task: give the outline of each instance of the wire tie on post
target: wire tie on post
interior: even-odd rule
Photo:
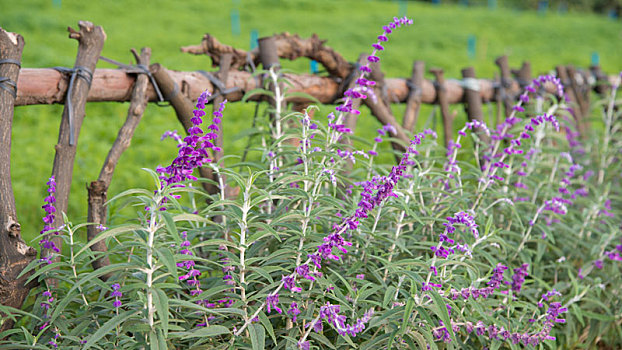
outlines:
[[[479,92],[481,87],[480,86],[479,80],[475,78],[464,78],[461,82],[461,86],[465,89],[471,90],[474,91]]]
[[[68,111],[68,121],[70,130],[69,139],[69,145],[71,146],[75,145],[75,132],[74,128],[72,96],[74,85],[77,77],[81,78],[90,86],[92,82],[93,74],[88,68],[81,66],[76,66],[75,68],[71,69],[64,67],[52,67],[61,73],[71,73],[71,76],[66,96],[66,104]]]
[[[100,55],[99,59],[112,64],[116,65],[130,75],[131,73],[138,74],[146,74],[155,90],[158,99],[157,106],[168,106],[162,102],[166,102],[161,91],[155,79],[149,70],[147,66],[140,64],[132,65],[124,64],[115,60],[101,56]]]
[[[216,97],[220,95],[224,95],[240,90],[239,86],[227,89],[224,83],[218,79],[215,75],[209,72],[202,70],[197,70],[197,72],[201,74],[207,78],[218,92],[213,93],[208,99],[208,102],[212,100]]]
[[[21,64],[20,61],[12,59],[0,59],[0,65],[3,64],[12,64],[16,65],[20,68],[21,68]]]
[[[14,81],[7,77],[1,77],[0,75],[0,89],[2,89],[8,92],[14,98],[18,97],[17,96],[17,85]]]
[[[16,82],[7,77],[1,77],[0,75],[0,89],[2,89],[8,92],[14,98],[18,97],[17,96],[17,86]],[[21,68],[21,64],[20,61],[12,59],[0,59],[0,65],[3,64],[14,64]]]

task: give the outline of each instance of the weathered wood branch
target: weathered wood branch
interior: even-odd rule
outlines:
[[[531,74],[531,66],[529,61],[524,61],[520,68],[521,69],[513,69],[511,70],[513,75],[514,75],[518,82],[521,88],[523,88],[529,84],[530,84],[532,79]]]
[[[415,61],[413,65],[412,74],[411,78],[408,82],[410,90],[406,103],[407,104],[402,124],[405,130],[413,132],[417,121],[422,97],[422,88],[425,70],[425,63],[422,61]]]
[[[285,32],[280,34],[276,34],[271,37],[275,40],[276,50],[275,52],[278,57],[293,60],[301,57],[305,57],[315,60],[324,66],[329,74],[343,79],[348,76],[353,66],[344,59],[341,55],[331,48],[325,45],[326,40],[320,40],[318,36],[314,34],[309,38],[302,38],[296,34],[292,34]],[[202,44],[182,47],[180,51],[197,55],[204,54],[210,56],[214,66],[219,66],[222,55],[226,53],[232,55],[232,62],[231,67],[236,70],[245,65],[250,59],[256,65],[261,62],[259,47],[247,52],[219,42],[216,38],[209,34],[205,34],[201,43]]]
[[[56,151],[52,173],[56,180],[56,209],[57,213],[53,226],[57,228],[64,224],[61,213],[67,212],[78,138],[85,115],[85,107],[90,86],[89,72],[93,72],[103,47],[106,37],[104,30],[99,26],[87,21],[79,21],[79,32],[69,27],[69,37],[78,41],[78,50],[76,60],[74,65],[73,82],[71,93],[67,92],[67,100],[72,102],[65,105],[60,126],[58,142],[55,147]],[[59,249],[62,245],[62,240],[60,236],[55,236],[51,239]],[[44,256],[49,255],[49,251],[44,250],[40,253]]]
[[[573,91],[580,110],[581,121],[584,125],[584,129],[589,129],[589,124],[590,102],[589,97],[590,93],[590,89],[585,89],[584,76],[571,65],[567,65],[566,68],[568,75],[568,82]]]
[[[449,107],[447,82],[445,80],[444,75],[444,71],[439,68],[433,68],[429,70],[436,78],[435,84],[437,99],[436,103],[440,106],[441,118],[443,123],[444,137],[444,143],[445,147],[448,147],[450,142],[454,139],[453,132],[453,117],[450,112]]]
[[[511,78],[511,73],[508,61],[508,57],[504,55],[505,56],[498,57],[495,61],[496,65],[499,67],[501,75],[499,90],[500,99],[503,104],[506,118],[511,115],[514,102],[519,92],[519,88],[520,84],[516,81]]]
[[[18,78],[24,43],[23,37],[19,34],[8,32],[0,27],[0,61],[0,79],[7,79],[0,82],[6,89],[0,87],[0,304],[20,309],[31,288],[24,283],[31,275],[26,274],[20,278],[16,278],[22,271],[36,256],[36,251],[25,243],[21,236],[21,227],[18,221],[11,179],[10,163],[11,147],[11,137],[15,98],[13,95],[15,84]],[[13,324],[12,320],[7,320],[0,326],[0,332],[12,328]]]
[[[475,90],[479,87],[475,85],[466,89],[465,96],[465,108],[469,121],[473,121],[475,120],[481,123],[484,123],[483,118],[481,97],[477,90]],[[467,67],[461,71],[464,79],[472,79],[472,81],[476,81],[475,71],[473,67]],[[489,144],[491,138],[486,134],[482,128],[477,128],[477,134],[481,141],[485,144]]]
[[[558,76],[564,86],[564,93],[568,98],[570,106],[572,109],[571,113],[575,121],[578,130],[581,137],[585,137],[587,132],[585,123],[583,121],[584,116],[582,115],[582,111],[579,100],[578,96],[576,95],[571,82],[571,78],[569,77],[567,67],[562,65],[556,67],[557,76]]]
[[[231,68],[236,70],[247,64],[249,58],[253,62],[258,58],[255,56],[248,56],[250,53],[244,50],[235,48],[229,45],[223,44],[211,34],[207,33],[204,36],[200,44],[181,47],[181,52],[197,55],[207,55],[211,58],[213,67],[216,67],[220,65],[221,57],[225,54],[231,54]]]
[[[23,68],[20,73],[17,83],[18,87],[16,106],[43,104],[63,104],[70,77],[50,68]],[[135,74],[129,74],[119,69],[97,69],[94,73],[93,82],[86,102],[126,102],[130,100],[133,86],[136,78]],[[333,78],[307,74],[292,74],[284,73],[283,77],[291,83],[290,92],[303,92],[312,96],[322,103],[331,104],[342,98],[339,82]],[[199,72],[190,72],[165,70],[178,86],[188,86],[183,93],[188,99],[195,100],[205,90],[215,92],[213,84]],[[249,72],[231,70],[228,74],[226,89],[237,87],[239,90],[224,95],[231,103],[241,100],[245,92],[261,87]],[[385,82],[388,95],[392,97],[392,102],[405,102],[410,92],[406,78],[386,78]],[[460,81],[448,80],[446,86],[449,104],[462,103],[464,96],[464,90]],[[496,101],[494,81],[485,79],[478,79],[482,101]],[[422,81],[421,102],[427,104],[433,104],[437,98],[435,89],[432,81],[426,79]],[[157,96],[151,84],[146,92],[150,102],[157,102]],[[312,102],[301,97],[291,97],[288,102]],[[514,81],[509,92],[515,94],[519,92],[518,82]],[[616,77],[603,75],[603,80],[612,83]],[[552,85],[546,87],[550,93],[554,92]]]
[[[596,79],[594,90],[602,97],[607,95],[611,87],[611,81],[612,83],[611,77],[609,77],[604,73],[602,71],[601,67],[597,65],[593,65],[589,67],[591,73]]]
[[[112,177],[117,164],[123,152],[130,146],[133,135],[144,113],[147,103],[146,90],[150,83],[148,76],[145,74],[139,74],[134,85],[132,96],[126,120],[120,129],[116,138],[105,160],[97,180],[92,182],[87,188],[88,194],[88,208],[87,221],[93,225],[87,226],[87,237],[88,241],[92,240],[102,231],[102,227],[106,227],[107,215],[107,208],[105,204],[107,200],[107,192],[112,180]],[[150,64],[151,48],[142,48],[140,55],[132,48],[132,52],[138,64],[147,66]],[[92,264],[95,270],[110,264],[109,258],[105,256],[101,258],[94,260]],[[105,241],[99,241],[90,248],[95,252],[105,253],[107,249]],[[109,278],[109,274],[100,276],[105,280]]]

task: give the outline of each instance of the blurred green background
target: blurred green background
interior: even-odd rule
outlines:
[[[622,69],[622,25],[621,20],[572,8],[560,12],[552,5],[548,11],[522,11],[510,2],[498,1],[493,9],[479,2],[481,6],[465,6],[443,2],[441,6],[424,2],[405,1],[303,0],[138,1],[0,0],[0,26],[9,31],[20,33],[26,41],[23,57],[23,67],[73,66],[76,53],[76,41],[67,38],[67,25],[76,28],[78,20],[88,20],[103,27],[107,35],[102,55],[129,64],[131,57],[130,48],[152,47],[152,61],[174,70],[212,70],[208,57],[182,54],[179,47],[200,43],[203,33],[210,32],[222,42],[243,49],[250,49],[252,30],[261,37],[285,31],[306,37],[315,32],[348,60],[354,61],[361,52],[368,52],[382,26],[394,16],[407,14],[416,23],[393,34],[382,55],[382,65],[387,77],[409,77],[413,60],[425,60],[427,68],[442,67],[448,78],[460,78],[460,69],[473,65],[478,76],[491,78],[497,70],[493,60],[500,55],[508,55],[511,67],[518,67],[524,59],[531,61],[534,74],[551,71],[557,64],[571,64],[586,68],[597,56],[604,71],[614,73]],[[13,127],[12,172],[18,215],[26,240],[32,239],[40,229],[46,180],[50,175],[62,109],[61,105],[16,107]],[[86,117],[80,136],[68,216],[75,224],[86,220],[86,184],[96,178],[111,144],[126,116],[128,103],[89,103],[86,110]],[[160,141],[160,135],[167,130],[180,129],[172,109],[149,105],[130,146],[121,159],[109,192],[110,197],[128,188],[141,187],[152,188],[151,180],[140,168],[152,168],[171,161],[177,151],[172,140]],[[227,154],[241,154],[247,140],[234,136],[250,124],[255,104],[236,103],[228,105],[223,123],[225,132],[224,149]],[[364,108],[356,134],[369,139],[373,136],[377,123]],[[309,60],[301,59],[295,62],[282,62],[285,67],[300,72],[309,72]],[[421,112],[419,127],[424,126],[433,108],[425,105]],[[112,206],[113,221],[124,221],[123,213]],[[462,124],[462,106],[456,105],[451,108],[459,113],[456,125]],[[394,106],[395,115],[401,120],[404,106]],[[315,114],[322,120],[330,106]],[[116,68],[101,61],[98,68]]]

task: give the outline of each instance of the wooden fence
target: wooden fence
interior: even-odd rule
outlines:
[[[156,63],[150,64],[151,49],[131,50],[137,62],[134,66],[120,64],[120,69],[96,69],[96,63],[101,59],[100,55],[106,37],[103,29],[88,22],[79,22],[79,30],[69,29],[69,37],[78,41],[78,52],[73,68],[20,68],[24,40],[20,35],[0,29],[0,299],[4,305],[20,308],[31,287],[24,285],[27,275],[17,278],[24,267],[36,257],[36,250],[26,245],[20,235],[21,227],[17,218],[10,174],[11,131],[14,106],[57,103],[64,105],[52,175],[56,178],[57,212],[66,212],[77,144],[87,102],[130,101],[126,122],[119,131],[97,179],[88,188],[88,221],[94,223],[86,228],[89,241],[99,233],[98,224],[106,225],[106,193],[119,158],[127,148],[148,102],[167,101],[174,109],[179,120],[186,130],[191,126],[193,102],[204,89],[213,93],[215,106],[225,98],[238,102],[248,91],[264,86],[264,78],[253,74],[255,67],[278,68],[280,59],[293,60],[303,56],[321,63],[328,74],[324,76],[309,74],[283,74],[292,86],[289,91],[306,93],[324,104],[338,103],[345,90],[353,86],[357,64],[364,63],[367,57],[362,54],[356,64],[348,62],[316,36],[304,38],[286,33],[260,39],[258,48],[248,52],[221,43],[207,33],[199,44],[180,48],[183,53],[209,56],[217,71],[208,72],[202,71],[186,72],[169,70]],[[373,88],[378,100],[367,99],[363,101],[381,124],[393,124],[396,131],[391,136],[408,143],[408,133],[413,131],[421,104],[439,104],[445,132],[445,144],[449,142],[453,129],[449,104],[463,103],[469,119],[482,120],[482,102],[498,102],[506,115],[510,115],[512,106],[524,86],[530,83],[532,76],[530,65],[526,61],[519,69],[510,69],[507,57],[501,56],[495,62],[499,69],[499,78],[495,80],[477,79],[473,67],[462,69],[462,79],[445,79],[442,69],[429,69],[436,79],[424,80],[425,62],[415,60],[410,78],[385,78],[378,64],[372,65],[371,78],[378,83]],[[602,74],[598,66],[585,70],[559,65],[556,70],[566,89],[579,131],[584,135],[588,127],[587,120],[591,90],[604,95],[616,77]],[[391,103],[406,103],[405,115],[399,123],[390,108]],[[298,95],[289,100],[298,110],[313,102]],[[348,115],[345,123],[353,129],[356,123],[356,116]],[[208,168],[200,168],[201,177],[214,178]],[[95,251],[106,251],[103,240],[91,248]],[[93,263],[95,269],[107,265],[107,260],[101,259]],[[54,227],[62,226],[61,216],[57,215]],[[216,189],[205,184],[206,190],[213,193]],[[10,328],[11,323],[5,323],[0,331]],[[60,237],[54,237],[55,244],[60,247]],[[216,154],[218,160],[223,154]]]

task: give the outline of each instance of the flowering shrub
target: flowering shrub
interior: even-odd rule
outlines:
[[[267,123],[255,149],[256,160],[223,167],[210,159],[226,102],[213,114],[210,125],[205,128],[207,92],[199,97],[188,136],[182,139],[173,132],[166,133],[178,142],[178,155],[169,165],[152,171],[154,186],[123,192],[110,201],[126,201],[137,207],[136,219],[105,229],[96,239],[85,244],[74,239],[75,233],[89,223],[75,226],[68,222],[60,231],[70,254],[43,257],[27,268],[39,284],[17,327],[2,334],[8,346],[31,349],[58,348],[303,348],[490,348],[526,346],[570,347],[602,341],[612,346],[621,344],[622,239],[620,217],[620,114],[615,101],[616,84],[606,104],[594,106],[604,117],[602,136],[577,140],[571,106],[566,101],[560,81],[551,76],[539,77],[526,87],[510,117],[494,128],[479,122],[468,122],[446,152],[439,148],[434,130],[416,132],[395,166],[374,163],[391,125],[380,128],[376,139],[359,149],[345,142],[352,132],[344,123],[346,113],[356,113],[352,101],[373,96],[369,65],[362,65],[356,84],[326,122],[310,119],[309,112],[285,114],[277,107],[273,124]],[[211,166],[219,176],[219,193],[210,196],[198,189],[193,172],[200,166]],[[380,34],[367,61],[375,63],[393,31],[413,21],[395,18]],[[50,179],[50,195],[45,200],[46,224],[54,214],[54,181]],[[89,262],[106,253],[112,265],[93,271]],[[93,252],[88,247],[104,239],[110,249],[105,253]],[[228,199],[224,187],[239,187],[239,195]],[[484,145],[474,131],[487,133],[493,141]],[[278,88],[273,95],[278,107],[285,97]],[[41,236],[43,246],[49,245],[47,225]],[[462,138],[470,139],[477,147],[461,147]],[[280,78],[274,70],[267,73],[276,84]],[[286,118],[297,122],[284,128]]]

